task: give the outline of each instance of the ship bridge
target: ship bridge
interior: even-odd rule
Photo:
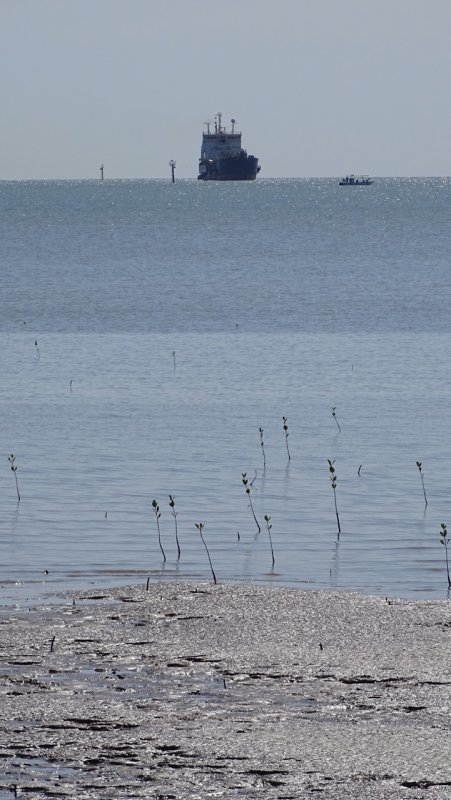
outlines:
[[[231,158],[239,156],[241,151],[241,132],[235,132],[235,119],[231,119],[231,132],[222,124],[222,115],[220,112],[216,115],[214,123],[206,122],[207,132],[203,132],[201,154],[201,160],[216,160],[222,158]],[[210,127],[214,124],[214,132],[210,131]]]

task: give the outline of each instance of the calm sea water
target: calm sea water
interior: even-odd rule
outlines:
[[[195,524],[201,522],[218,579],[355,590],[406,597],[446,597],[445,553],[439,539],[440,522],[451,523],[451,433],[450,332],[451,180],[379,179],[370,188],[339,188],[337,180],[258,180],[254,183],[201,184],[195,181],[0,182],[0,246],[2,270],[0,301],[0,603],[25,602],[55,589],[169,578],[210,578],[208,560]],[[334,460],[341,531],[339,540],[327,459]],[[244,471],[253,482],[251,498],[262,529],[258,534],[240,477]],[[179,562],[167,495],[175,495],[181,554]],[[163,564],[151,500],[161,504],[161,540],[167,559]],[[10,452],[16,456],[20,504],[8,460]],[[263,517],[271,515],[274,565]],[[282,416],[288,417],[290,462],[285,445]],[[428,506],[425,502],[417,461],[422,463]],[[260,443],[259,427],[263,428],[266,469]]]

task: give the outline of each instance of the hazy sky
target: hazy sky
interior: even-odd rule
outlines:
[[[105,177],[168,177],[170,158],[177,159],[177,177],[196,177],[203,122],[222,110],[225,122],[235,116],[243,133],[243,144],[262,161],[261,177],[336,176],[350,171],[382,175],[451,175],[451,0],[0,0],[0,66],[1,70],[0,179],[98,177],[100,162],[105,162]]]

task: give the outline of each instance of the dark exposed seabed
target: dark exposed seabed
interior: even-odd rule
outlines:
[[[432,800],[451,797],[450,733],[451,677],[449,654],[451,607],[447,601],[411,602],[356,595],[262,587],[183,583],[107,590],[101,594],[79,593],[53,605],[3,614],[0,619],[2,666],[0,678],[0,749],[4,768],[0,780],[1,797],[26,796],[38,799],[51,797],[102,798],[258,798],[271,799],[322,797],[326,800]]]

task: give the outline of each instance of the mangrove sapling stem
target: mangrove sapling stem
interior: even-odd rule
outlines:
[[[18,484],[17,471],[17,467],[15,464],[15,457],[13,453],[12,453],[8,456],[8,460],[10,463],[10,467],[13,472],[15,479],[16,488],[18,500],[19,503],[21,499]]]
[[[428,504],[425,488],[421,462],[416,461],[416,465],[419,471],[421,479],[423,491],[425,503],[425,506],[429,505]]]
[[[338,539],[340,538],[341,530],[340,522],[337,505],[336,493],[337,477],[336,472],[333,466],[334,462],[328,459],[330,478],[333,491],[334,495],[334,501],[338,530]]]
[[[260,438],[260,442],[262,451],[263,459],[263,463],[264,471],[266,468],[266,461],[263,436],[264,432],[264,431],[262,427],[260,427],[259,430]]]
[[[177,520],[178,512],[175,511],[175,500],[173,496],[169,495],[169,505],[171,509],[171,513],[174,519],[175,527],[175,535],[178,553],[177,560],[179,562],[181,553],[180,548],[178,536],[178,531]]]
[[[446,525],[442,522],[440,532],[440,543],[444,546],[445,550],[445,559],[446,563],[448,586],[449,590],[451,587],[451,579],[449,565],[448,553],[448,549],[449,539]]]
[[[336,407],[332,407],[332,415],[335,421],[339,431],[341,434],[341,428],[335,413]]]
[[[271,532],[272,526],[271,522],[271,518],[269,515],[265,515],[264,517],[269,537],[271,551],[272,557],[272,566],[274,569],[275,560],[272,541]]]
[[[256,517],[252,502],[251,495],[251,484],[249,484],[246,473],[242,473],[242,482],[249,500],[249,504],[252,512],[253,517],[260,534],[261,528]]]
[[[163,556],[163,562],[166,563],[166,557],[165,552],[162,546],[161,540],[161,536],[159,520],[161,516],[160,508],[156,500],[152,500],[152,506],[155,514],[157,526],[158,534],[159,545]]]
[[[289,434],[288,430],[287,419],[286,417],[283,417],[283,427],[285,434],[285,439],[287,452],[289,462],[291,459],[291,457],[288,442],[288,438]]]
[[[208,558],[213,578],[214,584],[217,584],[217,581],[215,573],[213,569],[213,568],[209,551],[206,543],[203,537],[203,533],[202,532],[204,527],[205,527],[204,523],[195,523],[196,528],[199,530],[200,536],[207,553]]]

